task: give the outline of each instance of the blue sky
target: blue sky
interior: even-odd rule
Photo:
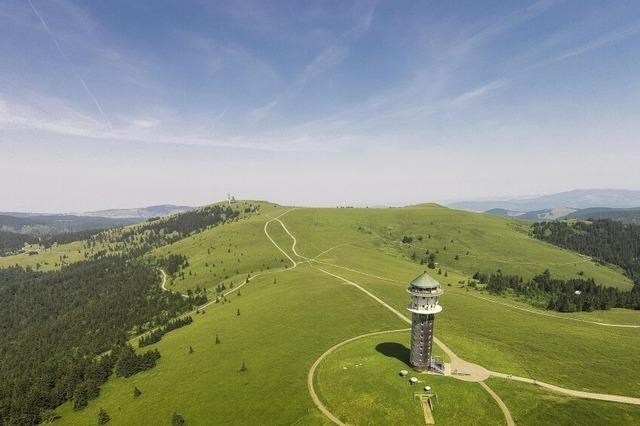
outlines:
[[[201,204],[224,198],[229,191],[243,198],[261,198],[286,203],[312,205],[413,203],[448,199],[543,193],[586,187],[637,188],[640,173],[640,2],[542,1],[533,2],[489,1],[309,1],[273,2],[8,0],[0,3],[0,193],[0,210],[75,211],[165,203]]]

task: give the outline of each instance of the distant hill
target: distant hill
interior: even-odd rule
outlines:
[[[619,221],[626,223],[640,224],[640,207],[623,209],[607,208],[592,208],[584,209],[568,214],[564,219],[610,219]]]
[[[89,212],[81,213],[82,216],[86,216],[112,218],[139,218],[146,219],[154,217],[162,217],[182,213],[193,210],[195,207],[174,205],[168,204],[160,205],[139,208],[119,209],[112,209]]]
[[[47,214],[28,212],[0,212],[0,231],[6,231],[15,233],[39,236],[111,228],[143,222],[150,218],[168,216],[193,210],[193,207],[172,205],[166,204],[139,208],[123,209],[113,209],[73,214]]]
[[[571,191],[530,198],[487,201],[466,201],[449,203],[447,207],[483,212],[495,209],[501,209],[519,212],[529,212],[562,207],[567,207],[575,209],[583,209],[597,207],[622,208],[631,208],[640,206],[640,191],[632,190],[606,189],[580,189]]]
[[[10,214],[0,213],[0,230],[14,233],[38,236],[47,235],[51,235],[89,230],[103,229],[138,223],[146,220],[142,218],[122,218],[118,219],[112,218],[54,214],[56,215],[30,215],[14,216]]]
[[[576,209],[560,207],[558,208],[547,209],[525,212],[502,209],[492,209],[485,212],[486,213],[502,217],[509,217],[524,220],[539,221],[554,220],[563,218],[577,211]]]

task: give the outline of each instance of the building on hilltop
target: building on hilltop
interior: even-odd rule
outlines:
[[[438,298],[443,292],[439,283],[429,275],[425,271],[411,282],[407,290],[411,295],[411,301],[407,308],[412,314],[411,345],[410,362],[413,367],[418,370],[425,371],[436,368],[432,355],[432,351],[434,327],[435,315],[442,311],[442,307],[438,304]]]

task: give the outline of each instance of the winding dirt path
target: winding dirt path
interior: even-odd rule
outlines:
[[[165,271],[161,268],[158,268],[161,273],[162,277],[161,289],[164,291],[169,291],[166,287],[167,275]]]
[[[483,381],[479,383],[485,390],[487,392],[492,396],[497,403],[504,415],[507,426],[515,426],[515,423],[509,409],[499,396]]]
[[[564,388],[551,384],[528,378],[502,373],[490,371],[491,376],[511,380],[532,384],[548,389],[554,392],[574,397],[580,398],[597,400],[635,405],[640,405],[640,398],[620,395],[604,394],[580,391]]]

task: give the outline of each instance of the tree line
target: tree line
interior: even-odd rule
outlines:
[[[493,294],[502,294],[506,292],[512,292],[525,298],[543,308],[560,312],[567,312],[605,310],[615,307],[619,308],[640,309],[640,290],[636,287],[630,291],[622,291],[617,288],[597,285],[593,279],[576,278],[567,280],[553,278],[548,269],[529,280],[525,280],[522,276],[504,274],[500,271],[488,274],[478,272],[472,277],[481,283],[486,285],[486,289]]]
[[[640,225],[623,223],[607,219],[571,222],[561,221],[543,222],[535,223],[532,227],[532,233],[536,238],[592,257],[600,261],[620,266],[633,281],[636,287],[640,287]]]
[[[138,346],[141,347],[147,346],[156,343],[160,341],[163,335],[173,330],[183,327],[192,323],[194,319],[190,316],[185,316],[187,317],[178,318],[171,320],[165,325],[161,327],[151,331],[151,332],[140,337],[138,342]]]

